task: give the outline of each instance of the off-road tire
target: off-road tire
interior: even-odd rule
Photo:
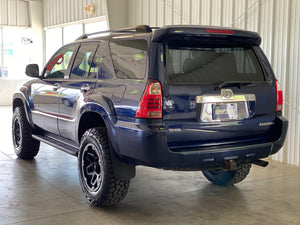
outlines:
[[[237,165],[237,169],[235,170],[226,171],[220,170],[207,171],[203,171],[204,176],[211,182],[216,185],[222,186],[226,186],[235,184],[240,182],[246,178],[249,173],[251,166],[251,164],[249,163],[241,163]]]
[[[21,106],[15,108],[12,121],[12,136],[15,154],[20,158],[22,159],[29,160],[33,159],[38,153],[39,152],[40,142],[32,138],[32,128],[27,120],[27,119],[24,108]]]
[[[111,155],[111,146],[106,129],[107,128],[93,128],[86,131],[82,137],[78,157],[78,170],[80,183],[84,194],[90,203],[90,204],[101,207],[109,207],[119,202],[125,198],[129,188],[130,180],[122,179],[118,179],[115,177],[113,167]]]

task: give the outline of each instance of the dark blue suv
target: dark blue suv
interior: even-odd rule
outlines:
[[[12,132],[15,151],[21,159],[31,159],[36,156],[39,150],[40,141],[78,157],[78,171],[83,192],[91,204],[104,207],[112,205],[123,199],[127,193],[130,181],[135,175],[135,165],[141,165],[176,170],[201,170],[206,178],[216,185],[228,185],[240,182],[248,175],[252,163],[266,167],[267,162],[260,160],[280,150],[286,137],[288,122],[282,115],[283,96],[279,84],[265,55],[259,46],[261,39],[257,33],[227,28],[195,26],[167,26],[160,28],[152,28],[142,25],[134,27],[83,35],[74,42],[63,47],[57,51],[40,74],[37,64],[27,65],[26,74],[34,78],[26,82],[14,95]]]

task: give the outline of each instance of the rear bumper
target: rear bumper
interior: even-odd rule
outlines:
[[[265,158],[272,154],[278,152],[283,145],[286,136],[288,125],[288,121],[280,115],[277,115],[275,122],[275,128],[271,139],[264,143],[254,143],[250,142],[237,145],[228,145],[220,146],[212,150],[198,149],[193,149],[193,151],[175,152],[170,149],[167,144],[167,131],[158,127],[150,127],[150,126],[119,121],[115,127],[116,142],[111,141],[116,144],[114,147],[118,154],[123,158],[129,159],[137,165],[143,165],[160,168],[186,170],[202,170],[214,168],[219,168],[223,166],[225,161],[230,160],[234,160],[238,162],[249,162],[258,159]]]

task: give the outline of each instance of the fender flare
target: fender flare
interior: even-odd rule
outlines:
[[[89,97],[89,101],[84,104],[80,109],[80,115],[77,122],[76,133],[80,132],[79,131],[79,127],[80,121],[82,117],[85,113],[92,112],[97,113],[103,120],[107,129],[108,133],[110,139],[115,138],[116,134],[114,130],[114,125],[117,121],[115,110],[111,99],[105,96],[96,95],[92,95],[90,96]],[[119,153],[119,148],[115,143],[111,141],[112,144],[118,155]],[[80,142],[80,140],[77,141]]]
[[[21,90],[18,91],[14,93],[13,98],[13,110],[17,107],[15,102],[18,100],[21,100],[22,102],[22,104],[25,110],[27,120],[32,128],[34,128],[34,125],[32,120],[31,113],[30,103],[28,99],[27,99],[25,95],[22,91],[25,87],[22,87]]]

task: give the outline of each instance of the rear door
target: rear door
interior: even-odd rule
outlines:
[[[58,109],[59,113],[58,118],[58,127],[60,135],[68,139],[75,141],[77,140],[77,135],[76,126],[78,118],[80,109],[82,106],[86,96],[90,95],[93,92],[95,83],[97,79],[97,71],[96,62],[92,60],[94,60],[95,53],[98,48],[98,42],[93,42],[89,43],[84,43],[80,45],[78,52],[74,60],[74,62],[70,70],[70,75],[67,75],[61,85],[58,102]]]
[[[205,147],[251,141],[261,141],[268,138],[275,118],[276,99],[274,85],[272,85],[259,60],[256,51],[257,47],[245,45],[223,44],[216,45],[206,43],[187,41],[169,41],[165,48],[166,60],[166,83],[164,86],[164,109],[163,118],[165,125],[169,130],[168,135],[168,141],[170,148],[187,149],[195,147]]]

